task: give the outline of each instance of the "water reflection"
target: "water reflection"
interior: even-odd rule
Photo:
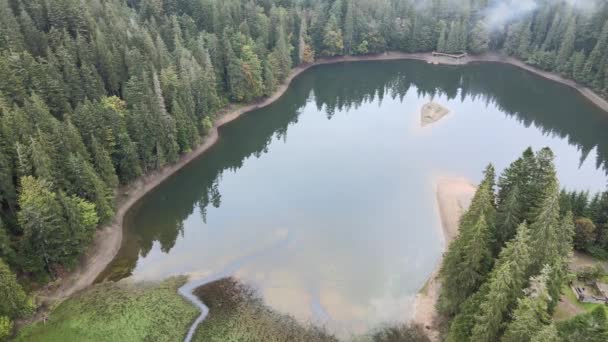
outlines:
[[[570,89],[508,66],[484,64],[463,67],[435,66],[413,61],[324,65],[302,75],[280,100],[221,129],[221,139],[206,155],[185,168],[144,199],[125,219],[125,237],[119,255],[99,279],[117,279],[132,276],[137,279],[162,278],[172,274],[195,273],[203,276],[217,273],[253,252],[257,259],[233,271],[234,276],[258,287],[269,305],[296,317],[335,321],[339,330],[364,330],[372,323],[406,318],[413,296],[440,256],[432,181],[433,174],[448,172],[475,178],[486,163],[492,161],[502,168],[527,145],[550,145],[562,159],[556,163],[566,186],[574,187],[598,187],[605,182],[604,170],[608,156],[608,117]],[[450,115],[428,127],[420,128],[420,108],[434,98],[450,109]],[[287,233],[291,239],[279,250],[263,251]],[[592,168],[584,161],[592,157]]]

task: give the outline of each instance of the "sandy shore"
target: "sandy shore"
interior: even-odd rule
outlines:
[[[442,231],[444,239],[444,252],[452,240],[457,236],[459,227],[459,221],[461,216],[469,206],[476,189],[476,186],[467,180],[460,178],[441,178],[436,181],[436,197],[438,209],[442,224]],[[424,287],[416,296],[414,307],[414,315],[413,322],[424,326],[428,334],[432,341],[439,341],[439,336],[436,326],[436,314],[435,307],[439,294],[441,284],[437,276],[440,266],[439,262]]]
[[[246,113],[267,106],[282,96],[294,78],[313,66],[345,62],[414,59],[436,64],[464,64],[476,62],[493,62],[511,64],[541,76],[574,88],[599,107],[608,112],[608,102],[592,91],[560,76],[535,69],[515,59],[492,54],[477,56],[469,56],[457,61],[450,60],[440,57],[434,57],[428,53],[412,53],[390,52],[381,54],[362,56],[348,56],[320,59],[313,64],[299,66],[293,69],[290,75],[272,96],[258,102],[243,107],[229,106],[219,114],[212,128],[202,144],[191,152],[181,157],[179,161],[158,171],[142,177],[131,185],[118,190],[116,213],[112,224],[98,229],[92,244],[75,270],[65,277],[47,286],[38,293],[38,297],[44,306],[55,304],[75,293],[91,285],[116,255],[122,243],[122,227],[124,217],[131,207],[149,192],[190,162],[200,156],[212,146],[218,139],[218,128],[236,119]],[[438,198],[441,208],[444,201],[439,198],[452,196],[450,190],[439,190],[446,188],[451,190],[452,186],[447,186],[440,182],[438,186]],[[446,223],[444,227],[447,242],[455,233],[445,227],[450,225]],[[464,191],[467,187],[462,182],[457,188]],[[445,214],[445,221],[450,218],[458,214]],[[447,212],[452,213],[451,209],[440,209]]]

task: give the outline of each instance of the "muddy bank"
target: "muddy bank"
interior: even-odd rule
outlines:
[[[469,56],[457,61],[435,57],[425,53],[415,54],[392,52],[383,54],[364,56],[350,56],[321,59],[313,64],[296,67],[284,83],[276,91],[272,96],[256,103],[241,107],[235,106],[230,106],[218,114],[213,127],[200,146],[186,155],[182,156],[178,162],[161,170],[143,177],[133,184],[118,191],[116,215],[112,224],[99,229],[91,246],[83,258],[79,267],[65,278],[50,285],[45,290],[40,292],[39,298],[46,304],[55,303],[92,284],[99,275],[115,257],[122,243],[122,225],[125,214],[147,193],[168,178],[177,172],[184,166],[207,151],[218,140],[218,128],[236,119],[247,112],[267,106],[283,95],[292,80],[309,68],[319,65],[343,62],[410,59],[426,61],[432,63],[465,64],[475,62],[494,62],[511,64],[527,70],[546,78],[559,82],[577,89],[587,98],[608,112],[608,103],[590,90],[586,88],[579,86],[574,82],[552,74],[537,70],[514,59],[491,54],[480,56]]]
[[[475,185],[465,179],[457,178],[441,178],[436,181],[436,197],[439,215],[442,223],[441,228],[444,240],[444,252],[452,240],[457,236],[459,227],[459,219],[469,206],[476,189]],[[436,329],[436,314],[435,307],[439,294],[441,284],[438,275],[441,259],[422,290],[417,294],[414,305],[414,315],[413,322],[422,325],[425,329],[432,341],[439,341],[439,335]]]

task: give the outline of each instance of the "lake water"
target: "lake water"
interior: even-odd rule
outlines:
[[[459,176],[478,181],[485,166],[492,161],[499,171],[519,156],[526,147],[551,147],[557,156],[556,164],[562,185],[571,189],[603,190],[607,181],[604,164],[608,158],[608,117],[573,90],[507,65],[479,64],[464,66],[436,66],[416,61],[350,63],[322,66],[309,70],[294,81],[287,93],[271,106],[255,111],[220,129],[220,140],[210,151],[153,191],[126,216],[124,246],[103,276],[112,279],[154,280],[184,273],[200,277],[216,274],[231,275],[256,288],[271,307],[300,319],[322,323],[340,335],[359,333],[384,322],[401,321],[411,318],[413,298],[437,264],[443,246],[433,184],[440,176]],[[449,109],[450,113],[439,121],[421,128],[420,109],[431,100]]]

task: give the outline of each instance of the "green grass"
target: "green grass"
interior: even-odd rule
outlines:
[[[568,285],[564,285],[562,289],[562,290],[564,294],[569,300],[580,308],[588,312],[592,311],[595,308],[599,306],[604,306],[604,304],[584,303],[580,302],[577,298],[575,294],[572,290]]]
[[[139,284],[107,283],[99,284],[65,301],[52,311],[46,325],[41,322],[22,328],[15,341],[43,341],[47,342],[82,341],[110,341],[114,342],[129,341],[179,341],[183,339],[191,323],[199,313],[197,309],[178,294],[177,289],[184,283],[185,277],[167,279],[161,283],[149,284]]]

